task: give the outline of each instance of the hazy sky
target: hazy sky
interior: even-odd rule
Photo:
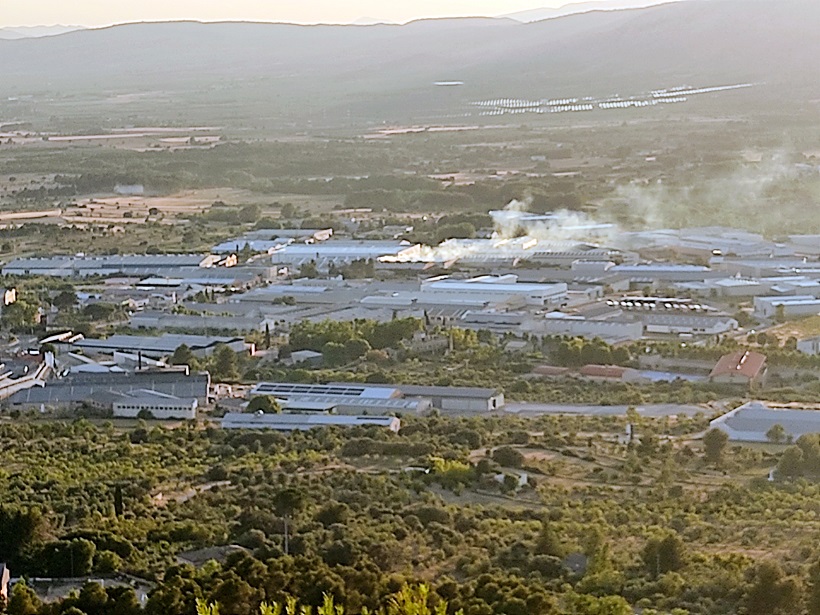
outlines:
[[[349,23],[363,16],[399,22],[425,17],[480,15],[497,15],[542,7],[556,7],[577,2],[580,0],[0,0],[0,26],[50,25],[59,24],[98,26],[124,22],[190,19],[206,21],[225,20],[279,21],[299,23]]]

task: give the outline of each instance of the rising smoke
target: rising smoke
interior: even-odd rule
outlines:
[[[532,216],[527,214],[532,201],[528,199],[513,200],[502,210],[490,212],[495,224],[495,236],[500,239],[511,239],[516,237],[525,236],[547,243],[572,242],[584,242],[601,243],[612,239],[618,232],[617,225],[597,220],[587,213],[562,209],[544,215]]]
[[[622,208],[615,217],[632,228],[681,228],[701,226],[719,226],[743,229],[771,235],[786,233],[803,233],[820,231],[820,173],[817,166],[791,161],[783,152],[765,157],[758,163],[746,163],[732,171],[710,178],[693,180],[686,184],[670,184],[659,181],[649,185],[634,183],[617,188],[617,200]]]

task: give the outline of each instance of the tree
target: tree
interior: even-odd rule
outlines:
[[[282,409],[278,401],[273,396],[267,395],[260,395],[252,398],[249,403],[247,408],[248,412],[256,412],[261,411],[267,414],[281,413]]]
[[[277,514],[283,517],[284,521],[284,548],[285,554],[289,554],[289,523],[292,517],[304,504],[304,497],[301,491],[293,488],[287,488],[277,493],[273,499],[273,505]]]
[[[34,591],[26,585],[24,581],[20,581],[14,585],[10,593],[8,604],[5,611],[7,615],[37,615],[41,602]]]
[[[16,332],[23,331],[30,331],[36,323],[39,311],[36,303],[30,302],[19,298],[16,302],[4,307],[2,313],[2,323],[4,327]]]
[[[820,434],[803,434],[797,439],[796,444],[803,453],[804,466],[807,471],[815,473],[820,471]]]
[[[808,610],[809,613],[820,613],[820,561],[816,561],[811,567],[809,571],[809,590],[806,598]]]
[[[678,571],[684,564],[684,543],[676,532],[672,532],[661,538],[659,537],[651,538],[645,545],[642,556],[647,570],[656,578],[668,572]]]
[[[323,346],[321,351],[323,356],[323,363],[330,367],[343,365],[347,362],[346,357],[345,346],[341,343],[329,341]]]
[[[182,344],[176,348],[169,360],[170,365],[188,365],[193,370],[198,363],[197,359],[189,347],[185,344]]]
[[[253,223],[257,221],[261,214],[261,207],[257,204],[251,204],[244,206],[238,211],[237,217],[240,223]]]
[[[105,615],[107,611],[108,596],[105,590],[100,584],[92,582],[88,582],[83,585],[80,591],[76,605],[82,612],[88,615]]]
[[[344,343],[344,354],[347,361],[352,361],[362,357],[371,349],[371,345],[366,340],[359,338],[353,338]]]
[[[703,443],[706,460],[711,462],[718,463],[722,460],[723,454],[728,442],[728,435],[723,431],[717,428],[711,428],[703,437]]]
[[[777,444],[783,443],[787,438],[787,434],[785,429],[782,425],[778,424],[774,424],[766,433],[767,439],[771,442]]]
[[[76,294],[73,290],[63,290],[55,296],[51,304],[60,310],[67,310],[78,304],[78,298]]]
[[[802,590],[799,584],[795,579],[786,577],[780,565],[771,561],[763,561],[752,570],[750,576],[750,584],[744,596],[747,615],[791,615],[801,612],[800,607],[802,595]]]
[[[123,491],[121,485],[116,485],[114,492],[114,506],[115,514],[118,518],[122,517],[124,512],[123,497]]]
[[[325,527],[329,527],[332,525],[346,522],[350,513],[350,509],[347,504],[336,502],[331,502],[322,507],[315,515],[315,519]]]
[[[85,318],[91,321],[104,321],[109,319],[118,310],[117,306],[103,302],[97,302],[84,306],[81,311],[81,315]]]
[[[586,594],[573,594],[570,599],[571,609],[570,613],[577,615],[632,615],[634,611],[627,601],[620,596],[606,596],[599,598]]]
[[[280,216],[283,218],[288,219],[296,217],[298,213],[296,207],[291,203],[286,203],[281,206],[280,212]]]
[[[4,505],[0,507],[0,556],[13,567],[19,567],[26,551],[41,544],[49,531],[49,524],[38,508],[22,508]]]
[[[315,261],[309,261],[302,264],[300,268],[298,273],[298,277],[303,278],[318,278],[320,274],[317,266]]]
[[[492,458],[495,462],[504,467],[519,468],[523,465],[524,457],[522,453],[515,448],[504,446],[496,449],[492,454]]]
[[[795,478],[803,475],[804,466],[803,451],[797,446],[790,446],[785,450],[778,463],[777,468],[777,474],[785,478]]]
[[[542,526],[536,541],[534,552],[540,555],[546,555],[561,558],[566,554],[558,536],[551,524],[547,521],[542,521]]]
[[[234,381],[239,379],[239,374],[238,363],[236,354],[230,347],[225,344],[219,344],[214,351],[211,364],[213,376],[217,379],[223,381]]]
[[[107,606],[109,612],[119,615],[139,615],[143,612],[136,594],[132,588],[128,587],[108,587],[107,592],[109,599]]]

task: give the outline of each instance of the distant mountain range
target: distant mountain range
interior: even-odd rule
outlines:
[[[26,38],[35,38],[53,36],[84,29],[82,26],[68,26],[57,25],[53,26],[46,26],[14,27],[0,28],[0,40],[14,40]]]
[[[748,82],[764,84],[768,93],[807,100],[820,97],[820,73],[815,62],[820,53],[820,3],[816,0],[688,0],[633,10],[593,11],[529,23],[493,18],[423,20],[404,25],[338,26],[303,26],[280,24],[179,22],[134,24],[41,38],[0,41],[0,100],[36,92],[60,96],[129,94],[139,94],[144,105],[175,116],[200,112],[242,118],[249,122],[261,115],[299,118],[350,114],[378,121],[455,114],[467,110],[470,101],[501,97],[527,98],[622,95],[681,85],[701,86]],[[134,112],[121,97],[112,112]],[[435,87],[435,82],[463,82],[463,87]]]
[[[597,10],[617,10],[643,8],[659,4],[682,1],[684,0],[591,0],[593,1],[568,4],[555,8],[547,7],[522,11],[501,16],[525,23],[533,22]]]

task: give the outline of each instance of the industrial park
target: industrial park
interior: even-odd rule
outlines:
[[[582,339],[616,348],[657,343],[704,349],[724,340],[746,341],[793,319],[820,316],[820,242],[815,235],[792,235],[776,243],[754,233],[721,227],[623,232],[611,224],[562,225],[560,215],[534,215],[510,209],[489,212],[496,227],[478,230],[478,239],[449,239],[433,247],[404,240],[369,240],[335,229],[258,229],[212,246],[211,254],[106,256],[82,255],[14,259],[3,265],[2,275],[19,279],[50,278],[71,282],[76,298],[75,311],[99,304],[122,306],[125,318],[118,333],[103,338],[60,328],[58,306],[42,314],[48,333],[33,341],[32,353],[45,346],[53,353],[35,378],[17,380],[7,373],[2,402],[8,409],[32,409],[45,413],[87,405],[108,409],[116,417],[140,416],[184,420],[209,417],[211,406],[240,407],[259,395],[273,395],[283,412],[262,422],[243,423],[228,413],[222,425],[280,429],[309,428],[318,424],[355,425],[365,415],[423,415],[429,412],[504,412],[504,396],[497,387],[481,394],[492,401],[473,404],[471,388],[395,389],[350,389],[363,403],[351,403],[348,391],[307,384],[300,396],[278,392],[292,387],[259,383],[252,387],[224,387],[170,361],[180,347],[204,361],[221,348],[267,365],[324,367],[328,352],[299,346],[289,334],[303,323],[415,320],[421,327],[388,353],[451,352],[453,328],[485,334],[507,348],[534,349],[557,339]],[[585,378],[652,383],[662,379],[704,382],[717,376],[708,364],[678,371],[655,368],[675,364],[653,354],[630,359],[623,365],[582,368],[578,375],[562,366],[537,365],[532,377]],[[820,331],[790,340],[797,352],[817,356]],[[340,274],[354,264],[366,265],[367,277]],[[753,373],[738,382],[746,388],[758,385],[763,376]],[[306,425],[290,422],[288,414],[312,414]],[[16,301],[16,289],[6,289],[6,306]],[[348,423],[337,415],[354,415]]]

